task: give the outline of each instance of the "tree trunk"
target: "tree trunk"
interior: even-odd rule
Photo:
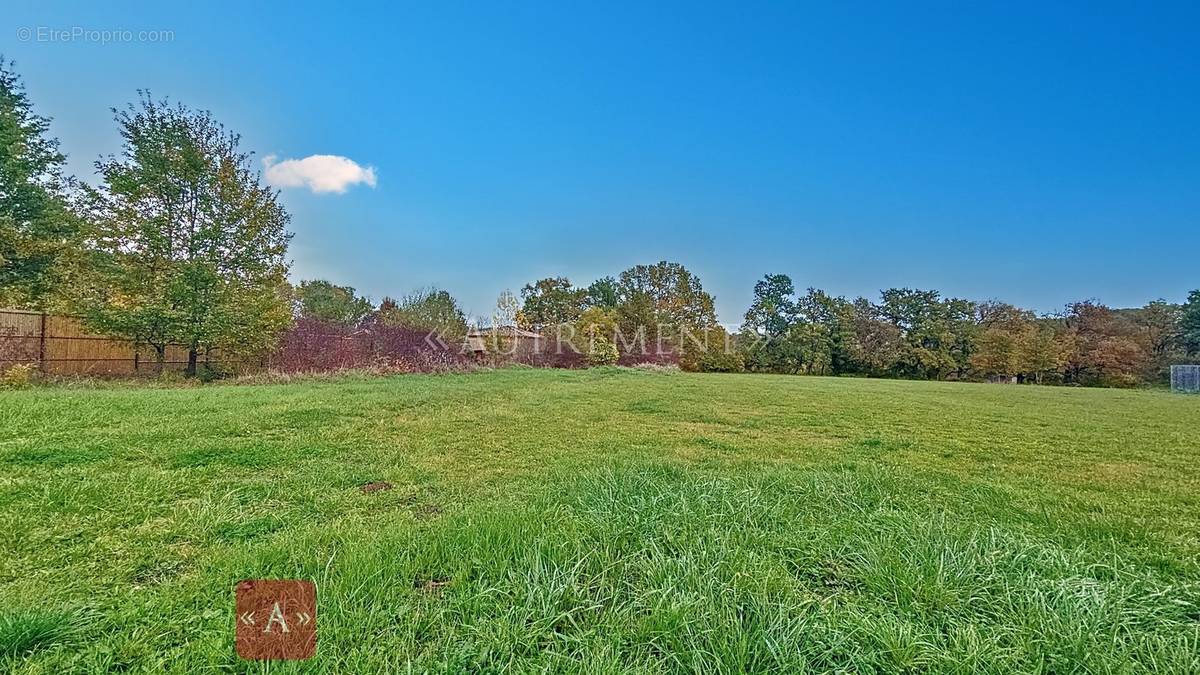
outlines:
[[[188,354],[188,359],[185,372],[185,376],[189,377],[195,377],[197,368],[197,350],[194,348],[190,348]]]

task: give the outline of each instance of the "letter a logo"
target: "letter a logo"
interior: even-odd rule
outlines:
[[[263,632],[268,633],[272,632],[272,625],[277,622],[280,624],[282,633],[288,633],[289,631],[285,618],[277,600],[273,605],[271,613]]]
[[[240,658],[255,660],[296,660],[313,658],[316,651],[318,617],[315,585],[309,580],[247,579],[238,582],[235,588],[235,611],[234,618],[236,651]]]

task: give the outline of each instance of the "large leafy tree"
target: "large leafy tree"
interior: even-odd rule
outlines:
[[[783,274],[767,274],[755,284],[752,303],[744,316],[739,343],[746,367],[752,370],[771,372],[797,372],[793,351],[793,345],[787,338],[790,330],[797,319],[797,309],[794,297],[795,289],[791,278]]]
[[[1161,298],[1150,302],[1135,312],[1134,319],[1141,330],[1147,347],[1156,358],[1167,358],[1178,348],[1181,337],[1181,323],[1183,308],[1179,305],[1169,303]]]
[[[767,274],[755,284],[752,303],[744,317],[743,331],[751,331],[769,338],[785,335],[796,318],[797,308],[793,297],[795,289],[791,278],[783,274]]]
[[[797,321],[789,335],[790,340],[797,341],[799,348],[795,352],[800,356],[804,372],[819,374],[844,371],[849,361],[843,323],[848,303],[844,298],[832,296],[819,289],[809,288],[804,296],[799,297],[796,302]]]
[[[1181,311],[1179,321],[1179,340],[1185,352],[1188,356],[1200,355],[1200,289],[1189,292],[1188,298]]]
[[[1061,326],[1061,322],[1051,318],[1042,318],[1035,321],[1030,329],[1023,334],[1019,349],[1021,367],[1023,372],[1040,384],[1048,376],[1061,373],[1070,355],[1074,350],[1073,335]]]
[[[1154,363],[1143,333],[1129,316],[1094,301],[1085,301],[1069,304],[1064,320],[1075,348],[1067,361],[1067,373],[1070,380],[1076,383],[1129,386],[1153,376]]]
[[[977,348],[971,359],[971,366],[985,376],[1006,378],[1017,374],[1021,367],[1021,342],[1023,333],[998,327],[984,329],[977,339]]]
[[[623,303],[642,297],[648,301],[658,322],[672,330],[679,327],[702,328],[716,326],[714,300],[711,295],[704,291],[700,279],[678,263],[663,261],[652,265],[639,265],[622,272],[618,280],[619,294]]]
[[[292,317],[285,284],[288,214],[251,166],[249,155],[239,149],[239,137],[224,128],[208,113],[155,101],[144,95],[140,103],[114,114],[123,142],[122,152],[95,163],[103,184],[92,192],[97,231],[96,243],[107,256],[96,295],[90,302],[89,321],[99,329],[152,347],[161,364],[168,344],[182,344],[188,351],[187,373],[195,374],[198,354],[221,348],[226,354],[261,352],[271,348]]]
[[[1150,371],[1146,375],[1151,379],[1166,382],[1169,378],[1170,365],[1179,361],[1184,348],[1181,321],[1183,313],[1182,306],[1159,299],[1148,303],[1141,308],[1130,312],[1132,318],[1141,333],[1139,340],[1147,352],[1150,362]]]
[[[634,293],[622,297],[616,309],[617,321],[619,330],[617,336],[620,352],[638,355],[647,355],[656,351],[659,337],[659,321],[653,300],[647,293]]]
[[[1020,381],[1030,379],[1041,383],[1045,377],[1060,372],[1072,345],[1060,321],[1050,318],[1038,318],[1034,313],[1006,303],[990,301],[976,305],[978,329],[974,335],[970,364],[977,374],[985,377],[1016,378]]]
[[[707,351],[708,333],[717,328],[714,298],[704,290],[699,278],[678,263],[663,261],[652,265],[639,265],[622,272],[618,280],[620,303],[617,310],[623,339],[628,342],[639,342],[646,339],[646,344],[661,345],[676,352],[684,365],[699,363],[699,359],[689,352],[702,352]]]
[[[613,310],[598,306],[586,308],[567,331],[560,332],[561,337],[568,339],[574,349],[585,354],[590,362],[596,365],[616,360],[607,358],[614,354],[619,357],[620,351],[617,338],[618,326],[617,313]]]
[[[297,312],[302,317],[316,319],[345,326],[355,326],[370,314],[373,308],[371,303],[367,298],[358,296],[353,287],[336,285],[326,280],[301,281],[293,291]]]
[[[904,337],[905,347],[896,365],[900,375],[930,379],[939,379],[951,374],[964,374],[969,368],[976,327],[974,302],[956,299],[942,299],[938,291],[901,288],[883,290],[880,308],[883,315],[896,326]]]
[[[901,358],[905,347],[904,337],[900,328],[885,318],[879,307],[862,297],[842,307],[842,317],[839,323],[841,330],[841,342],[847,361],[844,365],[845,371],[874,376],[883,376],[893,371]]]
[[[73,271],[78,270],[80,221],[69,207],[69,196],[73,181],[64,174],[65,157],[58,149],[58,141],[49,135],[49,120],[36,114],[11,64],[0,58],[0,306],[20,306],[41,309],[65,303]]]
[[[570,323],[578,319],[586,305],[587,290],[573,287],[568,279],[564,277],[542,279],[527,285],[521,290],[522,304],[522,316],[528,327],[538,330],[557,325]]]
[[[606,309],[615,309],[620,301],[620,290],[616,279],[610,276],[606,276],[593,282],[586,290],[586,299],[585,304],[589,307],[598,307]]]
[[[1023,346],[1033,326],[1033,314],[1006,303],[994,302],[984,302],[976,306],[976,315],[980,330],[975,337],[970,362],[971,367],[979,374],[988,377],[1009,378],[1024,372]]]
[[[976,303],[969,300],[957,298],[947,298],[943,304],[945,318],[951,339],[950,350],[954,373],[960,379],[966,377],[970,370],[970,359],[973,353],[975,342],[978,332],[978,326],[975,319],[976,309]]]

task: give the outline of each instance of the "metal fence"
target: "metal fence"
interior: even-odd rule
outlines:
[[[1200,365],[1173,365],[1170,372],[1171,376],[1171,388],[1173,392],[1182,393],[1200,393]]]

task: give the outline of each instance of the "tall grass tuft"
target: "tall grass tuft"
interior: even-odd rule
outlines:
[[[83,614],[76,612],[28,609],[11,612],[0,612],[0,656],[9,657],[21,657],[40,649],[48,649],[72,643],[77,637],[85,622]]]

